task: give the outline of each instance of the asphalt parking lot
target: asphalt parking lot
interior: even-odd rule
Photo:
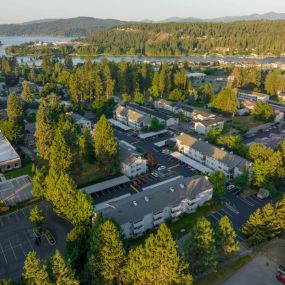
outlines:
[[[260,200],[255,194],[245,198],[243,198],[236,194],[236,190],[232,190],[227,193],[224,198],[224,207],[220,210],[211,214],[207,217],[212,223],[216,223],[224,216],[228,216],[232,222],[237,234],[238,240],[243,241],[245,240],[241,232],[241,228],[244,223],[248,220],[249,215],[257,209],[272,201],[270,199]]]
[[[40,206],[45,213],[47,219],[46,226],[52,233],[56,239],[56,243],[54,246],[50,245],[46,238],[42,236],[42,241],[40,246],[35,244],[35,235],[29,221],[29,214],[32,207],[25,208],[6,215],[0,216],[0,279],[6,279],[19,280],[21,276],[24,262],[28,253],[31,251],[36,251],[41,258],[46,258],[57,249],[64,250],[65,241],[67,233],[71,228],[71,225],[65,220],[55,215],[46,203],[41,203]]]

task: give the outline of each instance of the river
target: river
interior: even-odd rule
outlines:
[[[262,63],[285,62],[285,58],[255,58],[233,57],[176,57],[142,57],[114,56],[98,56],[90,58],[94,62],[98,62],[105,58],[111,61],[120,62],[118,61],[124,60],[127,62],[134,60],[137,62],[142,62],[146,61],[151,62],[163,61],[167,62],[171,62],[176,60],[180,61],[203,62],[215,62],[221,60],[228,62],[239,62],[254,61],[258,61]],[[0,36],[0,41],[2,42],[2,46],[0,46],[0,56],[6,55],[5,50],[6,46],[17,45],[28,42],[41,41],[45,42],[66,41],[72,40],[73,38],[62,37],[46,36]],[[26,63],[31,66],[34,62],[38,67],[42,61],[33,57],[25,56],[17,56],[19,63]],[[73,57],[73,64],[82,63],[86,61],[86,57]]]

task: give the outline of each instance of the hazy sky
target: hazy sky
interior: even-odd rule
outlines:
[[[0,23],[16,23],[38,19],[49,18],[66,18],[80,16],[90,16],[100,18],[113,18],[125,20],[139,20],[148,19],[159,20],[171,17],[189,17],[212,18],[223,16],[232,16],[249,14],[254,13],[263,13],[271,11],[280,12],[285,12],[285,0],[0,0],[0,5],[1,9],[0,16]]]

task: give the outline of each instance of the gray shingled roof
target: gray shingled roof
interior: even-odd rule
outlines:
[[[150,213],[156,214],[162,211],[166,207],[177,207],[183,199],[193,199],[201,192],[212,189],[212,184],[208,181],[207,177],[198,176],[188,177],[184,177],[180,176],[175,180],[172,179],[163,184],[159,183],[151,189],[148,189],[120,200],[108,203],[110,206],[103,209],[101,211],[103,215],[108,218],[113,219],[122,225],[128,222],[136,222],[142,220],[144,216]],[[170,191],[170,187],[174,187],[174,192]],[[181,188],[181,184],[185,185],[183,189]],[[137,204],[137,206],[134,205],[134,200]]]
[[[236,167],[242,170],[244,170],[250,163],[249,161],[239,156],[229,153],[229,152],[210,144],[205,142],[206,141],[200,141],[193,137],[189,135],[185,134],[181,134],[181,135],[177,137],[177,140],[181,142],[183,144],[189,146],[194,149],[195,149],[200,152],[204,155],[211,157],[213,157],[215,160],[220,161],[227,165],[228,167],[232,168]]]

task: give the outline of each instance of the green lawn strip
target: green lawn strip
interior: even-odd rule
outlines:
[[[199,218],[203,217],[207,217],[209,215],[213,212],[220,210],[223,206],[219,203],[214,201],[210,201],[200,208],[194,213],[189,214],[185,214],[179,218],[180,219],[174,222],[168,222],[167,224],[175,238],[178,238],[188,232],[190,228],[194,226]],[[181,230],[185,230],[182,233]]]
[[[33,205],[35,205],[42,201],[42,199],[37,198],[33,198],[35,199],[30,200],[15,206],[7,207],[0,207],[0,216],[3,215],[5,215],[19,210],[27,207]]]
[[[240,258],[239,259],[232,262],[219,267],[217,272],[211,273],[199,279],[195,280],[194,281],[194,285],[203,285],[207,284],[216,285],[220,285],[234,273],[239,269],[246,265],[247,264],[251,261],[252,261],[253,257],[249,255]]]
[[[11,179],[25,175],[28,175],[31,179],[33,176],[32,167],[33,163],[29,163],[18,169],[13,170],[5,173],[4,175],[6,179]]]

